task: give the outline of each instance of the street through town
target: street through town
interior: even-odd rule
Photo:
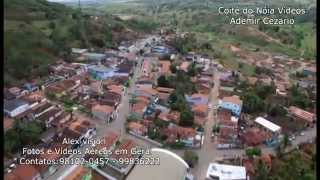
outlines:
[[[130,87],[126,91],[122,97],[120,105],[117,119],[108,124],[104,121],[93,119],[93,123],[95,124],[96,128],[96,135],[92,139],[99,139],[104,137],[109,132],[114,132],[120,134],[121,139],[127,138],[134,139],[134,141],[140,145],[147,147],[154,147],[146,142],[142,140],[130,135],[125,132],[125,124],[127,116],[130,110],[129,107],[129,103],[130,95],[132,92],[135,82],[140,75],[143,58],[142,56],[137,56],[137,64],[134,69],[134,74],[130,81]],[[63,180],[65,175],[66,175],[74,169],[74,165],[70,164],[62,164],[55,173],[50,176],[47,180]],[[72,155],[68,158],[80,159],[84,157],[84,153],[86,149],[90,147],[90,145],[85,145],[79,148],[81,154]],[[151,35],[144,40],[137,46],[138,51],[143,48],[145,43],[151,38],[153,38]],[[87,119],[92,118],[84,114],[79,112],[74,112],[78,116],[82,116]]]
[[[219,159],[236,157],[245,154],[245,149],[237,149],[217,150],[217,143],[211,138],[212,128],[215,123],[217,123],[217,109],[219,101],[218,97],[220,84],[219,77],[219,70],[214,69],[212,77],[212,81],[214,85],[209,94],[209,103],[213,105],[208,111],[208,118],[204,128],[203,145],[198,149],[193,150],[198,154],[199,158],[198,164],[193,169],[192,167],[191,172],[194,176],[196,180],[205,180],[206,174],[209,164]],[[119,133],[122,140],[127,138],[132,139],[141,146],[149,148],[155,147],[155,145],[131,135],[127,133],[125,129],[126,119],[130,111],[129,101],[134,90],[136,81],[140,75],[142,70],[141,68],[144,58],[143,56],[137,55],[137,65],[135,66],[133,75],[130,81],[130,86],[123,94],[119,108],[117,119],[108,124],[104,121],[100,121],[94,118],[93,121],[96,125],[97,130],[94,139],[98,139],[104,137],[109,132]],[[299,144],[313,140],[316,136],[316,128],[310,128],[304,132],[304,136],[298,136],[290,143],[292,144],[287,150],[297,147]],[[61,165],[57,172],[48,178],[50,180],[62,180],[64,176],[74,169],[74,165]],[[261,146],[262,153],[276,153],[274,149],[266,146]],[[84,150],[90,146],[86,145],[81,147],[80,146],[81,155],[75,155],[71,158],[80,158],[84,157]],[[139,44],[141,45],[136,45],[138,50],[143,48],[146,40],[153,37],[148,37]],[[184,150],[171,150],[181,156],[183,156]],[[84,116],[84,118],[91,118],[81,112],[74,112],[79,116]]]

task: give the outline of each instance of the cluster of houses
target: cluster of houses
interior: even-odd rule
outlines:
[[[80,144],[73,146],[70,144],[62,144],[64,138],[71,138],[82,142],[93,137],[96,132],[95,124],[89,119],[84,118],[71,113],[65,112],[61,106],[55,105],[46,99],[40,91],[36,92],[33,92],[14,101],[15,102],[24,102],[13,104],[17,107],[14,109],[20,109],[19,113],[8,113],[4,119],[6,124],[9,120],[11,124],[15,121],[37,121],[46,125],[46,130],[39,138],[41,143],[33,147],[35,148],[42,149],[46,152],[50,148],[54,153],[56,149],[72,149],[77,148]],[[59,166],[54,164],[39,164],[33,165],[21,164],[15,165],[14,163],[5,175],[5,179],[23,179],[27,178],[34,179],[43,179],[55,173]],[[68,155],[53,153],[49,154],[45,153],[44,154],[32,155],[22,155],[27,159],[36,159],[56,160],[62,157],[67,158]],[[7,126],[5,130],[7,130],[12,127]]]
[[[315,83],[316,73],[315,64],[308,62],[292,60],[285,56],[261,57],[263,61],[253,55],[252,56],[244,53],[232,46],[234,52],[241,56],[246,57],[246,62],[259,68],[270,71],[270,74],[264,72],[253,76],[246,76],[238,72],[225,70],[224,68],[220,68],[220,83],[219,94],[220,102],[217,117],[220,130],[218,136],[218,148],[228,148],[239,143],[242,146],[254,146],[264,144],[271,145],[275,145],[278,141],[283,128],[274,121],[272,119],[268,121],[269,116],[248,118],[246,114],[241,113],[241,110],[243,102],[238,95],[244,92],[242,92],[236,88],[240,80],[242,81],[246,81],[249,86],[269,85],[275,85],[275,96],[281,99],[285,99],[290,98],[288,91],[290,87],[294,84],[298,85],[301,88],[311,90],[315,93]],[[288,113],[288,116],[293,119],[294,123],[301,124],[306,127],[313,127],[316,120],[315,109],[304,109],[294,106],[284,107]],[[291,77],[289,71],[301,73],[303,77]],[[315,97],[310,96],[311,99],[315,101]]]
[[[186,147],[200,147],[201,145],[202,133],[197,128],[187,127],[183,127],[179,125],[181,113],[179,111],[170,109],[168,102],[170,94],[175,90],[172,88],[162,87],[157,84],[158,77],[163,76],[167,76],[175,74],[171,70],[173,60],[168,56],[169,59],[163,58],[164,54],[170,52],[170,49],[165,46],[157,46],[151,51],[156,52],[144,59],[140,76],[137,81],[131,102],[130,114],[139,120],[127,122],[127,128],[130,132],[148,139],[151,132],[158,131],[160,137],[165,137],[161,143],[170,144],[178,142],[182,142]],[[176,66],[176,69],[187,72],[190,65],[193,63],[203,68],[200,74],[196,77],[192,77],[192,81],[197,86],[198,92],[193,94],[185,94],[185,98],[193,113],[194,117],[194,124],[198,127],[203,127],[207,120],[208,112],[208,97],[212,86],[210,82],[212,81],[212,68],[209,67],[211,62],[208,57],[197,55],[193,53],[182,57],[182,62]],[[164,127],[158,127],[154,121],[156,118],[167,125]]]
[[[75,149],[82,145],[82,142],[95,136],[96,132],[96,124],[94,120],[105,122],[107,124],[114,120],[116,120],[119,112],[119,106],[128,86],[130,79],[133,74],[133,68],[136,66],[137,58],[136,52],[132,52],[127,49],[120,51],[107,50],[105,53],[92,53],[85,49],[79,49],[73,48],[72,55],[75,60],[75,63],[68,63],[61,60],[49,66],[48,70],[51,75],[43,82],[25,84],[21,87],[13,87],[4,89],[4,122],[5,132],[13,127],[15,121],[37,121],[45,125],[46,131],[38,138],[42,141],[35,148],[53,149],[57,148],[70,149]],[[6,177],[20,179],[44,179],[56,172],[59,167],[58,165],[17,165],[13,162],[7,172]],[[110,149],[115,148],[120,135],[112,133],[105,136],[104,148]],[[61,158],[63,154],[42,154],[41,157],[27,157],[25,158],[57,159]],[[116,147],[122,149],[135,147],[134,142],[125,140]],[[68,138],[79,140],[80,144],[70,145],[66,144],[62,144],[63,138]],[[109,165],[122,173],[131,168],[123,167],[119,164]],[[80,110],[87,113],[87,116],[76,114],[74,110]],[[78,168],[79,172],[84,169]],[[116,159],[119,157],[112,157]]]
[[[86,49],[72,48],[72,55],[77,63],[68,63],[59,61],[49,67],[50,77],[41,84],[31,83],[25,84],[21,87],[13,87],[4,89],[4,127],[6,132],[13,127],[14,121],[37,121],[45,125],[46,130],[39,138],[42,142],[36,147],[46,149],[62,148],[67,149],[77,149],[81,144],[70,145],[62,143],[63,139],[68,138],[76,139],[82,142],[96,136],[96,125],[92,119],[108,123],[117,119],[120,105],[132,78],[134,67],[138,66],[137,62],[139,45],[124,43],[119,47],[120,51],[108,50],[102,53],[93,53]],[[263,144],[272,145],[277,143],[282,132],[282,127],[264,117],[255,117],[251,124],[246,127],[240,125],[244,118],[242,113],[243,101],[234,91],[238,75],[243,76],[238,72],[227,71],[204,55],[198,55],[192,52],[182,57],[180,63],[176,64],[176,69],[188,72],[190,66],[195,64],[203,70],[190,80],[197,86],[197,93],[183,95],[194,116],[194,126],[190,127],[180,126],[181,112],[170,109],[169,102],[170,94],[176,89],[158,86],[157,81],[160,76],[174,75],[171,69],[175,57],[171,55],[175,50],[165,45],[158,45],[151,47],[151,53],[144,56],[140,67],[136,67],[141,70],[130,95],[128,120],[126,127],[129,133],[149,141],[159,144],[171,144],[182,143],[185,147],[200,148],[203,138],[203,128],[208,119],[209,105],[209,95],[213,86],[213,69],[217,68],[221,71],[220,76],[219,100],[216,117],[216,125],[219,129],[217,135],[218,149],[231,148],[239,145],[250,146],[255,146]],[[113,159],[106,163],[88,163],[89,168],[75,165],[71,171],[62,176],[67,179],[75,179],[88,175],[100,179],[122,179],[128,175],[135,164],[119,162],[124,158],[134,158],[140,156],[129,153],[88,155],[84,158],[97,158],[101,157]],[[281,57],[275,57],[269,61],[263,62],[252,60],[257,66],[270,67],[275,77],[260,75],[244,78],[250,85],[275,83],[276,89],[275,95],[286,97],[288,89],[292,83],[285,74],[284,66],[289,65],[296,66],[295,61],[275,61]],[[58,165],[41,164],[43,165],[14,165],[5,175],[5,179],[44,179],[52,175],[59,169]],[[236,179],[247,179],[246,171],[252,162],[244,162],[244,166],[238,167],[214,163],[209,165],[207,178]],[[120,134],[112,132],[105,133],[103,144],[96,145],[94,148],[98,150],[102,149],[113,152],[129,152],[138,146],[135,142],[129,139],[121,139]],[[288,109],[289,116],[307,126],[313,126],[317,116],[313,113],[291,105]],[[316,71],[312,66],[308,66],[302,70],[306,77],[295,82],[305,88],[316,87],[313,83]],[[42,159],[57,159],[68,155],[44,153],[35,157]],[[86,118],[73,112],[75,108],[87,113],[92,118]],[[155,40],[149,39],[141,44],[146,47]],[[157,138],[152,138],[153,134],[157,134]],[[35,158],[33,155],[25,158]],[[303,82],[308,82],[306,86]]]

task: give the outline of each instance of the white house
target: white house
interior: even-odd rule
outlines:
[[[245,167],[241,166],[237,166],[229,165],[214,163],[210,163],[207,171],[206,178],[205,180],[217,180],[215,179],[224,180],[245,180],[247,179]]]
[[[4,113],[10,117],[15,117],[20,114],[28,110],[30,107],[28,103],[22,100],[18,99],[13,99],[15,100],[6,101],[5,99],[4,104]]]
[[[269,131],[271,131],[273,133],[280,133],[281,129],[281,127],[261,117],[257,117],[255,120],[255,123],[259,124],[261,126]]]

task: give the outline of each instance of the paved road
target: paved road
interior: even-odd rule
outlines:
[[[214,141],[211,140],[211,134],[213,125],[215,124],[217,120],[216,113],[216,109],[212,108],[208,111],[208,119],[206,123],[204,128],[205,130],[204,134],[205,134],[204,138],[204,142],[201,148],[202,149],[197,150],[198,155],[199,157],[199,161],[197,166],[193,169],[192,170],[193,175],[198,179],[204,179],[206,174],[207,169],[210,162],[212,162],[216,157],[214,156],[216,156],[214,152],[215,146]],[[212,104],[214,108],[218,103],[218,96],[220,83],[219,80],[219,73],[216,71],[214,71],[213,76],[214,87],[212,89],[209,96],[209,100],[211,104]]]
[[[200,149],[195,150],[199,156],[199,160],[198,164],[195,168],[191,169],[191,173],[194,175],[196,180],[204,180],[209,163],[213,162],[216,160],[223,158],[239,156],[245,154],[245,150],[241,149],[218,150],[216,148],[217,143],[211,140],[211,135],[212,127],[215,123],[217,119],[216,114],[216,110],[210,109],[208,113],[208,120],[204,127],[205,131],[204,138],[204,143]],[[135,83],[141,72],[141,66],[143,57],[139,57],[137,66],[134,71],[134,75],[131,81],[131,85],[127,92],[123,97],[120,106],[118,118],[112,122],[108,125],[101,121],[97,121],[97,137],[103,137],[107,132],[112,131],[116,132],[121,133],[122,138],[128,138],[132,139],[139,144],[146,147],[153,147],[155,146],[145,141],[130,135],[125,132],[125,127],[126,117],[130,110],[129,105],[130,93],[134,89]],[[219,79],[219,71],[214,71],[213,79],[214,85],[211,91],[209,96],[209,100],[213,105],[213,106],[218,104],[218,92],[220,84]],[[316,128],[305,131],[305,136],[297,136],[288,149],[295,148],[298,144],[309,141],[316,137]],[[62,166],[54,175],[48,178],[54,180],[59,179],[60,175],[72,170],[72,165],[68,166]],[[274,149],[268,147],[262,146],[261,148],[263,153],[275,153]],[[183,156],[184,150],[171,150],[181,156]],[[138,46],[142,47],[139,42]],[[84,149],[85,147],[81,148]]]
[[[229,158],[238,157],[245,154],[245,149],[238,149],[218,150],[216,141],[211,141],[211,133],[212,127],[215,123],[217,119],[215,110],[211,109],[208,113],[208,120],[205,126],[205,132],[204,143],[201,149],[193,150],[198,153],[199,159],[198,164],[190,171],[194,176],[196,180],[204,180],[206,175],[207,170],[209,163],[225,158]],[[304,136],[297,136],[293,142],[292,140],[292,145],[287,148],[286,151],[296,148],[299,144],[313,140],[316,136],[316,127],[304,131]],[[220,85],[219,78],[219,72],[214,72],[213,80],[215,85],[210,94],[210,102],[214,105],[218,104],[218,90]],[[268,147],[264,145],[260,147],[263,153],[274,154],[276,153],[274,148]],[[185,150],[171,150],[176,153],[182,157]]]
[[[105,121],[100,121],[95,119],[94,122],[96,124],[97,132],[96,136],[92,138],[94,139],[98,139],[105,136],[108,132],[112,131],[121,134],[121,138],[128,138],[128,137],[132,139],[139,144],[144,145],[147,147],[150,147],[150,145],[144,141],[127,134],[126,134],[125,130],[125,126],[126,118],[129,112],[129,95],[132,90],[133,85],[134,86],[135,82],[140,75],[142,61],[143,57],[138,57],[138,62],[136,68],[134,68],[134,74],[131,80],[131,85],[127,91],[123,96],[120,104],[119,111],[117,119],[109,124],[108,123],[107,125]],[[60,166],[58,170],[52,175],[48,178],[46,179],[51,180],[62,180],[64,176],[62,175],[66,174],[74,169],[74,166],[70,164],[71,165],[64,165]],[[89,147],[89,145],[85,145],[79,149],[82,153],[81,155],[75,155],[70,158],[80,158],[84,157],[84,153],[85,149]],[[75,112],[79,116],[84,116],[84,118],[90,118],[86,116],[86,115],[79,112]],[[139,42],[137,46],[139,48],[143,48],[143,42]],[[145,40],[147,43],[151,37],[147,37]]]

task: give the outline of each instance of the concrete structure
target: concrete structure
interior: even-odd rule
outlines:
[[[85,53],[83,54],[88,60],[95,61],[100,61],[105,59],[106,57],[106,55],[105,54],[93,53]]]
[[[4,111],[5,115],[9,116],[10,117],[14,117],[26,111],[30,108],[28,103],[22,100],[18,99],[13,99],[15,100],[6,101],[5,99],[4,104]]]
[[[88,67],[88,71],[94,78],[102,80],[100,79],[106,79],[110,77],[114,76],[114,70],[101,65],[100,66],[94,65]]]
[[[155,158],[155,159],[159,158],[159,162],[156,161],[155,163],[159,163],[159,165],[136,165],[130,174],[128,175],[127,180],[147,179],[158,180],[179,180],[177,179],[184,180],[190,180],[194,178],[188,173],[189,167],[187,163],[180,157],[172,152],[169,151],[164,149],[156,148],[152,148],[150,154],[146,154],[142,157],[149,158]]]
[[[81,56],[81,54],[89,52],[88,51],[88,49],[82,49],[76,48],[72,48],[71,50],[73,54],[80,54]]]
[[[222,180],[245,180],[247,179],[245,167],[241,166],[237,166],[229,165],[214,163],[210,163],[207,171],[206,180],[213,180],[217,179]]]
[[[280,133],[281,129],[281,127],[261,117],[257,117],[255,120],[256,124],[257,123],[266,129],[272,132],[273,133]]]

